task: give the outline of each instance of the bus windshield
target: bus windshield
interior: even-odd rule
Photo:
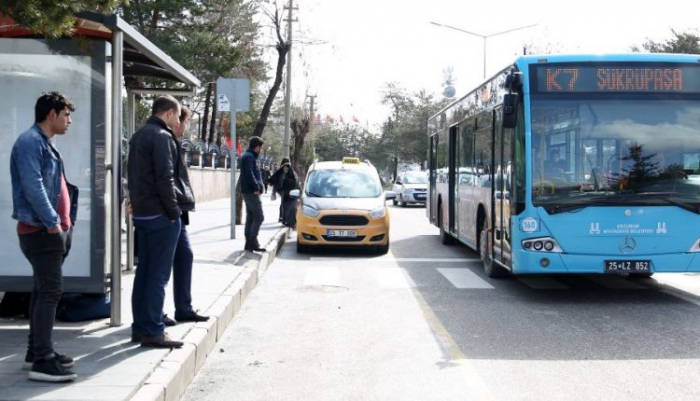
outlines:
[[[532,183],[532,201],[535,206],[542,206],[550,213],[570,211],[596,205],[675,205],[700,214],[700,98],[687,96],[671,99],[661,99],[653,94],[617,96],[613,99],[584,94],[560,96],[533,94],[531,111],[532,145],[531,165]]]

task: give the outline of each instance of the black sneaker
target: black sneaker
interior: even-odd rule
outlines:
[[[32,365],[31,369],[28,376],[30,380],[45,382],[63,382],[75,380],[77,376],[72,370],[64,368],[56,357],[54,357],[49,359],[35,360]]]
[[[194,311],[193,311],[188,314],[182,315],[177,315],[176,313],[176,317],[177,321],[182,322],[205,322],[209,320],[209,316],[205,316],[201,315]]]
[[[163,324],[168,327],[171,327],[177,325],[177,322],[171,318],[166,315],[164,315],[163,318]]]
[[[74,360],[67,356],[54,352],[55,357],[56,357],[63,368],[72,368],[74,365]],[[33,352],[28,350],[26,354],[23,366],[23,370],[30,370],[34,361],[34,356]]]

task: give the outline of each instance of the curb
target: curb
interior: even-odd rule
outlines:
[[[171,350],[163,359],[130,399],[134,401],[178,401],[182,395],[216,345],[252,290],[256,287],[260,279],[272,263],[289,236],[289,227],[279,231],[264,247],[268,250],[262,254],[258,263],[246,266],[243,270],[207,311],[210,317],[209,321],[195,324],[187,333],[182,341],[186,344],[181,348]],[[238,264],[245,258],[247,253],[243,252],[234,260],[234,265]]]

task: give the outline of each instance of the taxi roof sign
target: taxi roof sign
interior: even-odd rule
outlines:
[[[360,159],[357,157],[343,157],[342,159],[342,163],[355,164],[360,164]]]

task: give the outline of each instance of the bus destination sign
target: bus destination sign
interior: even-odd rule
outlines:
[[[574,66],[576,65],[556,66],[550,65],[536,65],[537,87],[539,92],[553,93],[578,92],[656,92],[677,93],[700,92],[700,66],[645,64],[614,64]]]

